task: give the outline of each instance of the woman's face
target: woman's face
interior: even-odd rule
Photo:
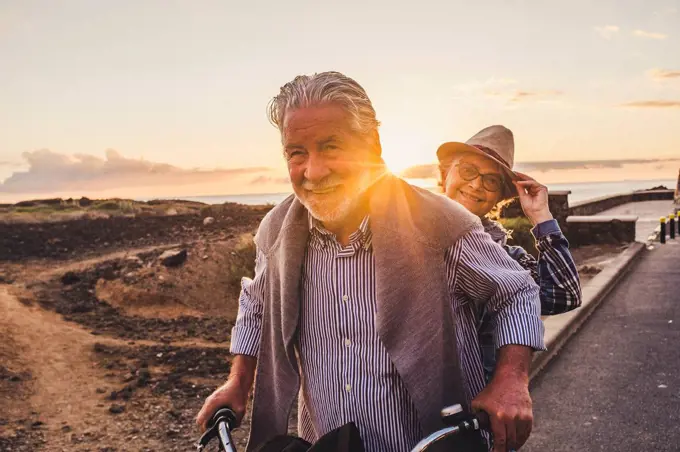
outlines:
[[[479,154],[470,152],[461,154],[454,157],[445,182],[445,192],[448,197],[460,203],[468,210],[477,216],[482,217],[488,213],[501,199],[503,191],[503,176],[497,163]],[[489,190],[496,188],[496,191]],[[486,179],[483,183],[482,178]]]

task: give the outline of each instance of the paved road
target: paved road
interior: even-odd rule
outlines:
[[[574,336],[552,363],[532,382],[535,416],[534,432],[522,452],[581,451],[680,451],[680,240],[664,245],[657,244],[654,250],[645,253],[624,282],[614,289],[578,334]]]
[[[667,216],[674,211],[674,206],[672,201],[644,201],[624,204],[604,211],[597,214],[598,216],[637,215],[639,220],[636,223],[636,241],[644,243],[659,225],[659,219],[663,216]]]

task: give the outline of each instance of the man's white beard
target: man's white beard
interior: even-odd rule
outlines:
[[[352,212],[355,208],[358,201],[361,196],[373,183],[376,179],[370,171],[364,171],[360,177],[358,186],[355,193],[347,193],[343,190],[337,193],[333,193],[328,195],[316,195],[307,193],[305,197],[298,196],[302,204],[306,207],[313,217],[323,223],[336,224],[346,219]],[[336,178],[332,178],[320,184],[313,184],[306,181],[302,184],[305,190],[321,190],[341,184],[342,181]]]

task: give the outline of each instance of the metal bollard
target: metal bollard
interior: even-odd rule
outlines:
[[[665,245],[666,241],[666,217],[661,217],[660,220],[660,243]]]
[[[675,227],[675,213],[674,213],[669,216],[669,234],[671,239],[675,239],[676,234]]]

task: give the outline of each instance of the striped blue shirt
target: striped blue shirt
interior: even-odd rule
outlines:
[[[333,235],[314,221],[310,222],[310,237],[304,263],[298,349],[302,376],[302,382],[298,412],[298,435],[313,443],[322,435],[352,420],[359,428],[367,452],[408,451],[423,437],[415,408],[376,331],[374,319],[376,308],[375,268],[371,242],[370,220],[367,216],[344,248]],[[485,381],[478,330],[482,316],[486,313],[493,319],[496,348],[511,344],[525,345],[538,350],[544,349],[542,324],[539,311],[538,290],[527,271],[522,269],[480,228],[467,232],[445,255],[451,304],[456,320],[456,331],[464,380],[463,384],[468,404],[483,388]],[[263,255],[258,252],[255,279],[244,279],[237,321],[232,333],[231,353],[257,356],[261,331],[262,303],[266,283],[264,270],[266,263]]]
[[[581,306],[581,287],[577,268],[569,249],[569,244],[566,238],[562,233],[556,220],[550,220],[536,225],[531,231],[536,241],[536,247],[539,252],[538,261],[522,247],[507,245],[507,231],[497,222],[486,219],[482,221],[486,232],[500,245],[505,249],[509,256],[515,260],[525,269],[529,271],[540,289],[541,314],[545,316],[558,314],[570,311]],[[496,363],[496,351],[493,341],[493,329],[489,319],[484,319],[480,331],[480,339],[482,346],[485,370],[488,381],[492,378]]]

